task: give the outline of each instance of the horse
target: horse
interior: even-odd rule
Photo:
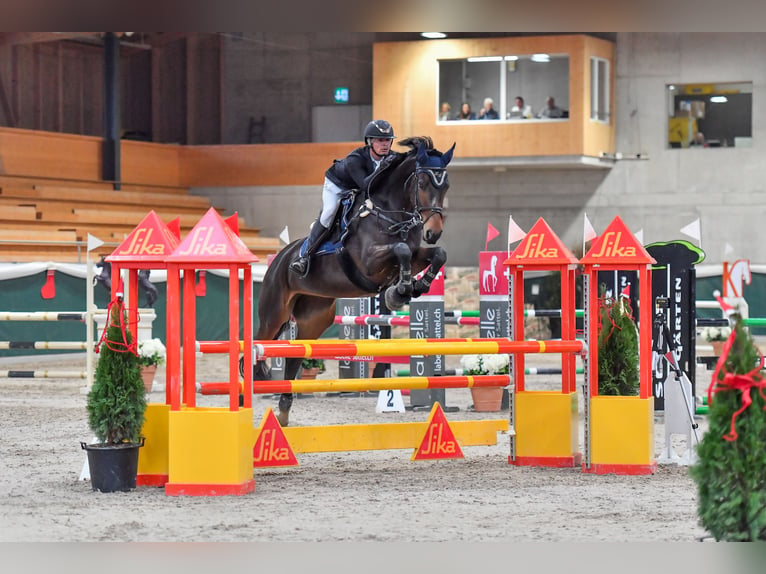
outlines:
[[[318,339],[334,321],[337,299],[383,294],[386,305],[391,309],[399,309],[412,299],[426,292],[446,261],[446,250],[435,244],[442,235],[444,222],[444,199],[450,185],[446,169],[452,158],[455,144],[445,153],[436,150],[430,137],[413,137],[398,141],[408,152],[389,155],[369,178],[364,191],[354,190],[342,203],[330,239],[330,253],[324,254],[326,244],[314,255],[307,275],[303,277],[289,270],[288,265],[299,253],[306,238],[293,241],[276,255],[265,273],[258,303],[259,326],[254,340],[280,339],[292,320],[297,324],[297,339]],[[283,427],[288,425],[293,394],[285,393],[280,396],[277,418]],[[285,360],[285,378],[295,379],[303,359],[294,358]],[[270,380],[270,371],[262,358],[254,366],[254,380]],[[412,278],[428,267],[422,278]]]

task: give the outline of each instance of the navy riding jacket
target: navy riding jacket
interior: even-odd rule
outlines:
[[[351,151],[344,159],[334,160],[333,165],[325,171],[325,176],[334,183],[344,190],[355,189],[363,190],[365,186],[367,177],[373,173],[376,168],[370,154],[370,146],[364,146]]]

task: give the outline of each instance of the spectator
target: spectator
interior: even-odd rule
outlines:
[[[555,105],[555,101],[554,98],[549,96],[546,101],[546,105],[541,111],[538,115],[538,118],[563,118],[563,110]]]
[[[525,118],[532,118],[531,106],[525,105],[524,98],[520,96],[517,96],[513,105],[509,113],[508,112],[508,117],[512,119]]]
[[[474,112],[471,111],[470,103],[462,103],[460,111],[456,117],[457,120],[475,120],[476,118]]]
[[[484,99],[483,105],[484,107],[480,110],[479,119],[489,119],[494,120],[499,119],[499,115],[497,111],[493,107],[494,103],[492,99],[488,97]]]
[[[448,102],[442,102],[439,115],[439,121],[447,121],[451,119],[450,115],[451,107]]]
[[[698,131],[690,144],[691,146],[706,147],[707,147],[707,143],[706,143],[704,134],[700,131]]]

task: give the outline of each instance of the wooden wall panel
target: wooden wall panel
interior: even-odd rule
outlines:
[[[0,128],[0,175],[17,175],[92,181],[99,180],[101,176],[101,138],[9,128]]]
[[[122,140],[122,179],[124,183],[160,186],[177,186],[184,185],[181,183],[179,158],[183,147],[174,145]]]
[[[325,170],[331,165],[333,159],[345,157],[350,151],[359,146],[360,142],[335,143],[232,145],[206,146],[188,146],[180,148],[181,181],[183,186],[237,186],[322,185]]]

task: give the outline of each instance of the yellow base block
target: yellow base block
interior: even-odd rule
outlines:
[[[253,416],[252,409],[244,409],[234,412],[226,408],[189,408],[169,412],[169,480],[165,490],[167,494],[211,495],[230,494],[243,494],[254,489],[252,460],[254,441]]]
[[[573,467],[578,464],[581,456],[578,450],[578,402],[577,393],[563,393],[556,391],[523,391],[515,393],[514,398],[515,409],[514,424],[516,433],[515,442],[515,450],[516,460],[508,461],[512,464],[535,466]]]
[[[652,472],[656,465],[654,458],[654,398],[644,399],[633,397],[600,396],[591,398],[590,416],[591,464],[608,472],[619,472],[620,467],[633,470],[629,474],[643,474]]]
[[[137,486],[162,486],[167,482],[168,476],[168,415],[170,411],[170,406],[162,403],[152,403],[147,405],[145,413],[145,420],[141,433],[145,438],[145,446],[139,450],[137,481]]]

